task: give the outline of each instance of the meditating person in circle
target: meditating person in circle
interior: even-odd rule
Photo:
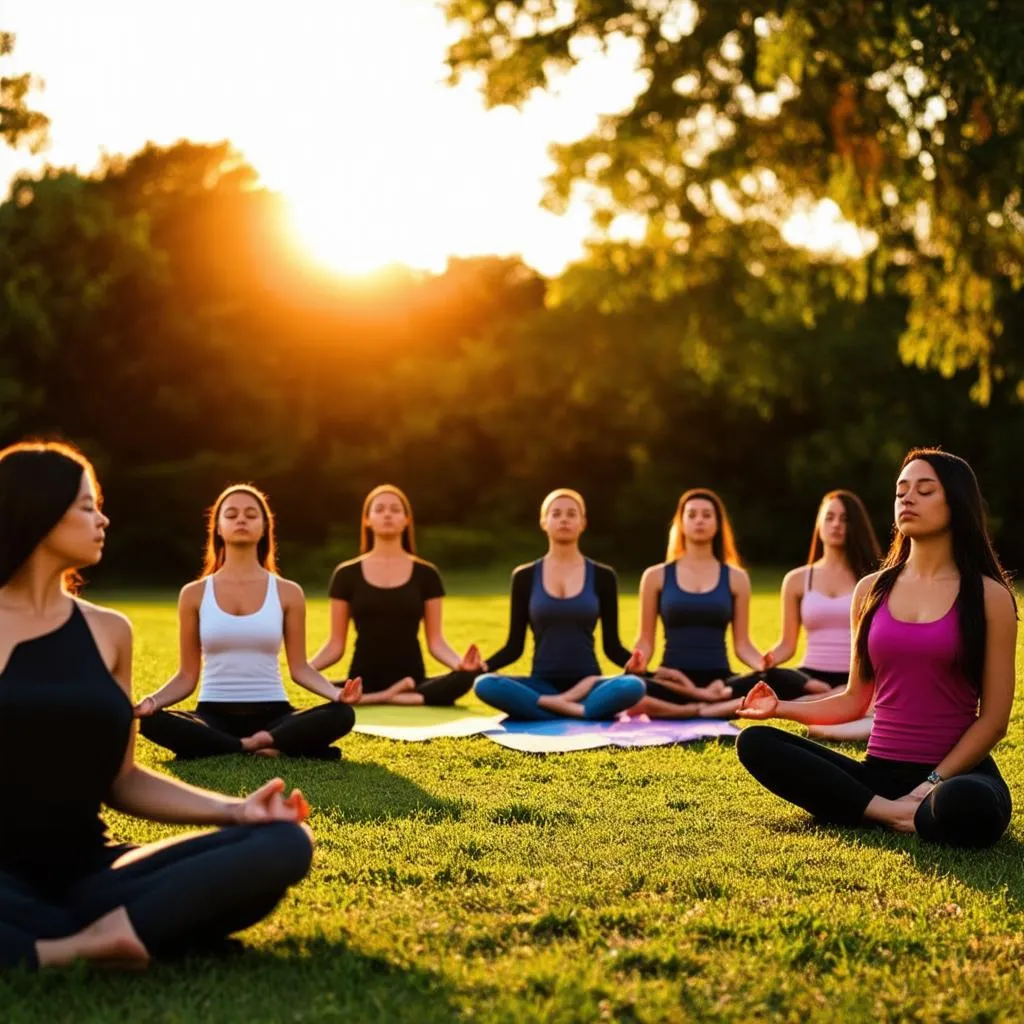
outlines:
[[[75,570],[100,562],[107,527],[93,468],[79,452],[63,444],[17,444],[0,452],[0,771],[17,807],[0,822],[0,966],[34,969],[66,965],[77,959],[139,968],[151,958],[207,949],[267,916],[290,887],[307,875],[312,855],[312,836],[303,824],[309,810],[299,790],[285,797],[283,781],[274,778],[244,800],[199,789],[135,765],[131,691],[132,629],[126,617],[74,597]],[[110,840],[100,815],[101,803],[133,816],[160,822],[223,826],[213,831],[139,847]]]
[[[789,572],[783,580],[781,596],[783,619],[782,638],[762,659],[763,678],[777,691],[788,682],[791,687],[804,682],[808,693],[828,694],[847,686],[851,655],[851,605],[856,582],[878,568],[882,553],[862,500],[849,491],[835,490],[826,494],[819,505],[807,563]],[[807,734],[817,739],[842,740],[866,740],[870,734],[872,719],[871,715],[842,725],[809,727]],[[807,646],[800,669],[779,667],[794,655],[801,625],[806,632]]]
[[[760,668],[762,655],[749,638],[751,585],[748,574],[742,569],[728,514],[721,497],[707,488],[688,489],[679,499],[670,527],[666,562],[649,567],[643,574],[640,587],[640,636],[625,670],[638,673],[645,672],[654,648],[657,623],[660,616],[665,636],[665,648],[661,666],[647,678],[647,695],[631,712],[660,718],[723,717],[738,708],[738,698],[755,684],[757,677],[736,676],[730,669],[725,632],[731,627],[735,655],[751,668]],[[804,679],[795,688],[794,696],[804,693]]]
[[[376,486],[365,499],[361,520],[361,556],[337,566],[329,587],[331,626],[330,636],[310,664],[321,671],[338,662],[345,653],[349,624],[354,623],[357,635],[349,675],[363,680],[362,704],[450,705],[469,692],[483,665],[477,646],[472,644],[462,657],[446,642],[442,625],[442,608],[445,592],[440,573],[434,565],[416,556],[413,509],[406,495],[392,484]],[[418,635],[422,621],[429,653],[451,671],[438,676],[427,677]]]
[[[644,695],[644,681],[634,675],[601,676],[594,643],[594,630],[600,618],[604,652],[610,661],[623,666],[631,655],[619,639],[617,577],[611,568],[584,557],[578,541],[586,526],[586,509],[582,496],[571,489],[551,491],[542,504],[539,523],[550,541],[547,556],[515,569],[512,576],[509,632],[505,645],[487,660],[488,673],[477,678],[474,691],[482,701],[518,720],[542,720],[566,717],[607,720],[637,703]],[[530,676],[505,676],[496,671],[518,660],[524,649],[527,626],[531,629],[536,643]]]
[[[848,686],[842,693],[811,702],[780,701],[769,685],[760,682],[747,696],[739,716],[752,719],[782,718],[810,725],[833,725],[861,718],[874,695],[875,713],[865,761],[857,761],[773,726],[744,729],[736,743],[739,760],[764,787],[824,822],[850,826],[875,823],[903,832],[916,832],[927,841],[978,848],[994,844],[1007,828],[1011,813],[1011,797],[990,753],[1006,733],[1015,687],[1016,604],[1011,585],[992,547],[976,477],[966,461],[936,449],[914,449],[905,458],[897,481],[895,505],[896,534],[881,571],[861,579],[854,592],[852,613],[856,639]]]
[[[339,759],[341,750],[331,744],[352,730],[355,716],[351,706],[361,695],[360,680],[350,680],[339,690],[306,661],[305,600],[300,585],[277,576],[274,520],[266,496],[250,485],[237,484],[224,489],[208,515],[206,560],[200,578],[182,588],[179,600],[180,661],[178,671],[162,688],[140,701],[136,710],[143,736],[185,759],[244,752],[272,756],[280,754],[328,760]],[[283,644],[292,680],[328,702],[306,710],[296,710],[287,698],[278,659]],[[193,694],[197,683],[201,684],[195,712],[167,710]]]

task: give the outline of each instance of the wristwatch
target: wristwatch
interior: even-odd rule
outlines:
[[[933,785],[937,785],[945,780],[943,778],[935,769],[929,773],[926,779],[927,782]]]

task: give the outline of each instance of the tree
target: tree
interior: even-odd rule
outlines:
[[[29,109],[28,92],[40,85],[40,81],[28,73],[16,76],[0,76],[0,138],[13,147],[25,145],[34,153],[40,151],[47,140],[50,121],[43,113]],[[13,51],[16,37],[12,33],[0,31],[0,58],[9,56]]]
[[[644,83],[628,110],[603,118],[593,135],[553,150],[558,167],[550,179],[548,203],[558,209],[581,186],[597,197],[599,227],[625,212],[643,217],[647,230],[643,243],[595,246],[590,264],[603,274],[593,293],[608,295],[607,277],[629,277],[632,290],[663,298],[715,279],[739,243],[749,277],[762,279],[793,258],[790,248],[797,216],[827,198],[865,232],[841,250],[804,253],[804,261],[830,270],[842,296],[863,300],[873,292],[896,291],[908,299],[899,345],[904,361],[951,376],[968,367],[976,372],[975,397],[987,403],[994,380],[1022,370],[1006,325],[1019,318],[1024,270],[1024,216],[1020,185],[1024,162],[1024,10],[1019,0],[572,0],[446,0],[447,15],[462,31],[448,53],[453,78],[479,71],[488,104],[521,104],[599,45],[629,39]],[[732,283],[743,292],[749,280]]]

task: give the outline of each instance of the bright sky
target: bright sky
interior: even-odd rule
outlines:
[[[544,273],[556,273],[580,253],[582,239],[590,232],[588,207],[579,202],[562,218],[539,209],[543,178],[552,168],[547,145],[589,133],[599,113],[624,109],[638,91],[628,44],[586,61],[562,82],[555,96],[538,96],[521,113],[507,109],[486,112],[473,83],[446,87],[443,59],[450,31],[433,0],[290,0],[175,0],[174,4],[134,0],[2,0],[0,28],[17,33],[15,56],[3,62],[5,75],[30,69],[47,83],[32,101],[52,119],[51,146],[42,159],[91,171],[102,152],[132,154],[148,140],[167,145],[183,137],[199,141],[231,140],[270,187],[287,195],[307,243],[323,260],[343,271],[362,272],[392,262],[439,270],[449,255],[518,253]],[[0,183],[22,168],[37,168],[42,160],[0,148]]]

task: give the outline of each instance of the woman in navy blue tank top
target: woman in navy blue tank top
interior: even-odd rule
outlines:
[[[621,643],[618,632],[617,581],[613,570],[582,556],[578,540],[586,525],[584,500],[577,492],[564,489],[550,493],[541,507],[541,527],[549,537],[549,553],[543,558],[518,568],[513,572],[509,632],[505,645],[485,662],[489,672],[476,680],[475,691],[479,699],[519,720],[537,720],[567,717],[607,720],[636,704],[645,695],[644,681],[634,675],[602,676],[595,651],[594,630],[600,618],[605,655],[615,664],[624,665],[631,654]],[[523,654],[527,625],[533,631],[535,647],[530,676],[499,676],[495,671],[516,661]]]
[[[62,444],[22,444],[0,451],[0,774],[16,800],[16,810],[0,819],[0,968],[61,966],[78,959],[139,967],[154,957],[210,948],[268,915],[289,887],[306,876],[312,857],[311,835],[302,823],[309,809],[298,790],[284,798],[282,780],[274,779],[243,800],[205,791],[135,765],[131,690],[132,630],[126,617],[74,597],[74,570],[99,562],[108,520],[102,512],[93,468],[81,454]],[[101,804],[156,822],[225,826],[217,830],[139,847],[110,840],[100,815]]]
[[[679,718],[730,714],[734,709],[731,701],[747,692],[758,680],[758,676],[735,676],[730,668],[725,633],[731,625],[735,654],[754,671],[761,668],[762,655],[749,638],[750,582],[748,574],[741,568],[728,515],[721,499],[709,489],[693,489],[681,495],[670,529],[667,561],[646,569],[640,587],[641,623],[636,649],[625,669],[644,673],[654,648],[657,621],[660,616],[665,634],[665,650],[661,666],[648,678],[646,699],[634,710],[656,717]]]

